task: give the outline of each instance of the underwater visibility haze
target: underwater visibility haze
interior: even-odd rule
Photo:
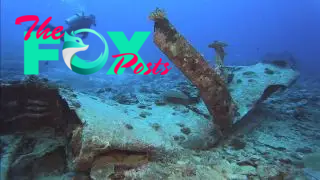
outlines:
[[[305,179],[320,180],[320,57],[319,53],[320,31],[320,1],[282,0],[246,0],[240,1],[224,0],[173,1],[101,0],[28,0],[1,0],[0,127],[0,180],[104,180],[108,179],[145,180],[154,179],[245,180],[278,180]]]

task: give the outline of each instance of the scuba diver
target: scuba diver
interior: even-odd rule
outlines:
[[[92,25],[96,26],[95,16],[94,15],[84,16],[84,12],[80,13],[78,13],[65,20],[65,22],[68,26],[66,29],[65,27],[61,33],[61,34],[66,32],[70,35],[72,31],[76,31],[77,30],[87,28],[85,29],[90,29]],[[83,39],[87,38],[88,34],[88,32],[84,32],[82,33],[78,33],[82,36],[79,38]],[[51,24],[48,24],[44,29],[48,28],[51,30],[55,29],[56,27]],[[34,31],[38,30],[39,29],[41,25],[37,25],[33,30]],[[64,41],[64,37],[61,37],[60,40]],[[28,29],[29,30],[31,27],[28,28]]]

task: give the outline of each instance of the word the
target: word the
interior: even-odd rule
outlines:
[[[15,24],[20,26],[22,22],[34,21],[33,25],[30,28],[25,34],[24,39],[24,73],[29,75],[31,74],[39,74],[39,61],[59,61],[59,49],[39,49],[39,44],[60,44],[60,38],[67,35],[66,33],[60,34],[63,30],[63,26],[59,26],[52,30],[49,28],[44,29],[49,23],[51,21],[52,17],[47,18],[35,33],[34,30],[40,20],[37,15],[25,15],[17,18]],[[135,74],[140,74],[147,75],[151,73],[163,75],[167,74],[172,68],[168,68],[169,62],[163,63],[161,58],[157,63],[150,63],[145,64],[138,52],[148,37],[151,32],[135,32],[130,41],[128,40],[123,32],[107,32],[110,37],[118,49],[121,54],[111,56],[116,59],[110,68],[107,73],[108,75],[115,74],[122,74],[126,68],[131,67]],[[105,54],[109,53],[108,46],[102,35],[100,38],[102,39],[105,45]],[[81,67],[88,66],[89,69],[92,64],[92,62],[85,63],[85,61],[81,62]],[[100,70],[106,62],[107,56],[102,60],[104,64],[100,67],[101,64],[95,69]],[[88,46],[83,44],[81,38],[78,46]],[[79,68],[76,63],[72,64],[72,68]],[[158,69],[162,64],[165,69]]]

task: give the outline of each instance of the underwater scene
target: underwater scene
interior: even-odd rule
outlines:
[[[151,1],[139,0],[1,0],[0,125],[0,180],[186,180],[320,180],[320,45],[320,0],[283,0],[212,0],[184,1],[157,0]]]

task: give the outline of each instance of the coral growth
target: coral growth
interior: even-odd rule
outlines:
[[[164,19],[166,18],[166,14],[165,10],[158,8],[156,8],[155,11],[151,12],[150,16],[149,14],[149,19],[154,21]]]
[[[207,47],[212,48],[215,50],[216,56],[216,65],[219,66],[223,66],[224,62],[224,58],[226,54],[224,48],[229,45],[226,44],[226,43],[219,41],[215,41],[212,43]]]
[[[209,44],[208,48],[213,48],[215,50],[216,56],[215,62],[216,64],[215,70],[226,82],[228,79],[228,73],[225,71],[224,66],[224,58],[226,54],[224,49],[227,45],[226,43],[219,41],[214,41],[213,43]]]

